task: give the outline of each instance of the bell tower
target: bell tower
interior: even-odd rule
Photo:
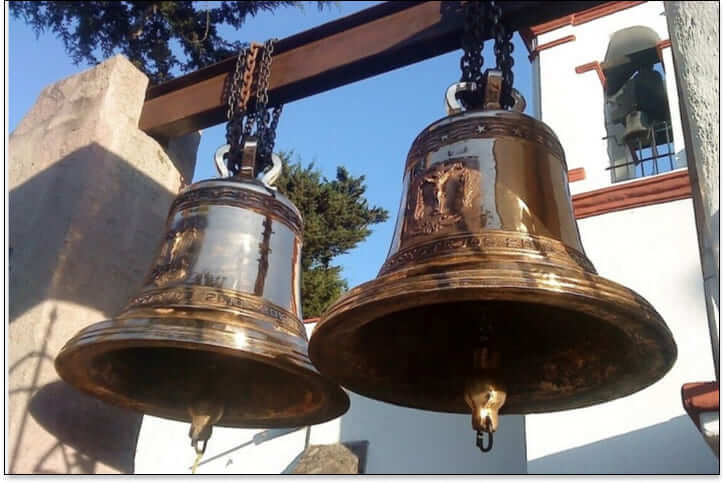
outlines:
[[[533,74],[533,115],[555,130],[564,148],[574,209],[586,253],[601,274],[634,289],[654,305],[671,330],[680,353],[672,370],[659,382],[635,394],[583,409],[525,416],[528,473],[716,473],[719,464],[683,408],[680,390],[684,383],[715,379],[691,194],[672,53],[663,2],[609,2],[520,32],[529,50]]]

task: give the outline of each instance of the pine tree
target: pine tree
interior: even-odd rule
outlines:
[[[389,212],[377,206],[369,207],[365,196],[364,176],[352,177],[343,166],[337,168],[336,178],[332,180],[325,179],[319,170],[315,169],[313,163],[304,168],[300,162],[290,164],[290,153],[280,153],[283,161],[282,173],[274,185],[300,209],[304,220],[304,244],[302,252],[302,273],[303,313],[305,318],[319,316],[327,306],[347,288],[346,282],[341,276],[341,267],[330,265],[334,257],[348,252],[371,233],[369,226],[386,220]]]
[[[49,30],[58,36],[76,65],[84,61],[92,65],[99,63],[98,54],[105,58],[121,52],[155,83],[172,78],[176,71],[183,73],[196,70],[234,55],[240,50],[242,42],[224,39],[219,35],[218,27],[226,23],[238,30],[248,17],[263,11],[271,11],[284,6],[303,7],[303,2],[289,1],[232,1],[210,2],[174,1],[11,1],[8,9],[15,18],[21,18],[34,29],[36,35]],[[316,2],[320,10],[333,2]],[[172,50],[172,45],[177,45],[181,48]]]

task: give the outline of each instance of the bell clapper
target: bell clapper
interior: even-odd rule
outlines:
[[[490,328],[481,326],[479,330],[479,345],[473,352],[473,375],[468,379],[465,389],[465,399],[472,412],[472,427],[477,431],[476,444],[483,453],[492,450],[493,440],[493,433],[497,430],[499,423],[499,409],[504,405],[506,398],[506,392],[498,377],[494,376],[500,368],[500,353],[490,348],[493,336]],[[488,443],[484,443],[486,433],[488,437]]]
[[[477,446],[484,452],[488,452],[492,449],[493,441],[493,433],[497,430],[499,423],[499,410],[505,402],[506,397],[506,393],[502,386],[488,378],[473,378],[467,385],[465,398],[472,411],[472,427],[477,431],[476,442]],[[488,436],[488,445],[483,444],[485,432]]]
[[[197,467],[206,449],[207,442],[211,435],[213,426],[222,418],[224,408],[222,404],[215,404],[207,400],[196,400],[188,409],[191,416],[191,425],[189,433],[191,440],[191,445],[197,453],[192,468],[192,475],[196,472]]]

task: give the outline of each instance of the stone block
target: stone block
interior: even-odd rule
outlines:
[[[8,442],[8,471],[12,473],[69,473],[132,472],[135,446],[142,415],[112,407],[81,394],[59,380],[54,368],[54,358],[65,342],[83,327],[114,316],[138,289],[161,240],[168,209],[183,180],[192,179],[199,133],[178,141],[172,159],[161,144],[137,128],[149,80],[123,56],[116,56],[93,68],[48,86],[10,136],[8,145],[9,223]]]
[[[342,444],[338,443],[337,444],[321,445],[311,445],[303,452],[292,472],[294,474],[358,474],[359,463],[358,458],[352,451]]]

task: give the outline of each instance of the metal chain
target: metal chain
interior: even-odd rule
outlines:
[[[268,102],[268,89],[272,56],[274,48],[275,39],[271,39],[266,41],[263,48],[260,69],[257,86],[256,97],[256,107],[255,111],[258,113],[265,110]]]
[[[482,101],[478,98],[482,95],[483,87],[483,75],[482,68],[485,61],[482,54],[486,32],[495,40],[494,49],[496,60],[496,68],[501,71],[503,79],[501,97],[501,106],[506,110],[513,106],[512,88],[514,79],[512,69],[514,62],[512,56],[513,49],[512,38],[512,31],[508,31],[501,21],[502,9],[495,1],[482,2],[476,1],[468,1],[465,5],[465,17],[462,43],[463,53],[460,63],[462,74],[460,82],[475,82],[478,90],[474,96],[462,97],[461,100],[467,108],[475,107],[475,104]],[[489,32],[485,31],[486,23],[489,28]]]
[[[244,139],[250,137],[256,127],[254,134],[258,141],[256,165],[254,172],[258,173],[264,170],[270,164],[276,135],[276,130],[281,112],[283,106],[275,106],[271,111],[267,109],[269,80],[275,39],[266,41],[264,45],[254,44],[242,48],[239,53],[227,96],[227,123],[226,138],[229,149],[227,156],[227,166],[231,175],[236,175],[240,171]],[[253,87],[255,87],[254,105],[251,109],[248,102]],[[256,76],[258,50],[261,50],[261,58],[258,64],[258,72]]]
[[[482,68],[484,61],[482,53],[484,44],[484,32],[481,18],[483,18],[485,7],[484,2],[472,1],[468,1],[465,6],[465,19],[462,46],[463,46],[463,55],[460,61],[460,66],[462,71],[461,82],[474,82],[479,83],[482,79]]]
[[[242,125],[244,112],[240,112],[240,97],[243,84],[243,78],[246,67],[249,48],[246,44],[240,49],[237,59],[234,72],[228,87],[227,102],[227,117],[228,123],[226,127],[226,141],[229,146],[229,153],[227,156],[227,166],[230,172],[235,174],[238,170],[237,164],[240,162],[240,145],[242,134]]]
[[[273,151],[276,127],[281,113],[281,105],[274,109],[274,118],[267,108],[268,100],[268,91],[272,59],[276,39],[270,39],[265,42],[262,54],[256,94],[255,107],[255,113],[257,129],[257,136],[259,140],[259,154],[257,161],[256,172],[262,172],[267,166],[271,165],[271,156]]]
[[[270,118],[269,123],[265,127],[261,144],[261,152],[262,158],[266,163],[270,164],[276,137],[276,130],[283,107],[282,105],[271,108],[271,116],[267,110],[264,114]]]
[[[241,87],[242,77],[244,72],[248,47],[243,45],[238,54],[235,66],[235,70],[232,76],[227,97],[227,120],[231,121],[234,117],[237,111],[238,101]]]
[[[503,77],[500,101],[502,109],[507,109],[512,107],[514,103],[512,92],[514,76],[512,70],[514,62],[512,55],[514,47],[511,40],[513,32],[507,29],[501,21],[502,13],[501,7],[494,1],[490,1],[490,8],[489,12],[491,27],[491,36],[495,38],[494,47],[494,51],[496,58],[496,68],[501,71]]]

